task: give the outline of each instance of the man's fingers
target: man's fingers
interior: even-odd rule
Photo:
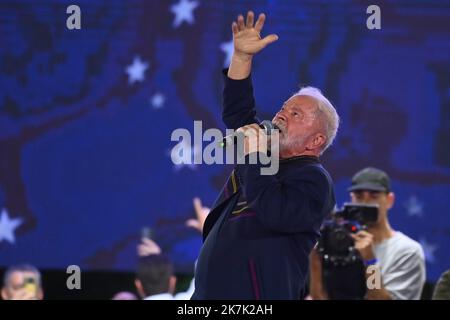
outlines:
[[[356,234],[350,234],[350,235],[353,239],[359,243],[363,243],[361,242],[365,241],[366,238],[363,236]]]
[[[262,130],[259,126],[258,124],[250,124],[252,125],[247,125],[236,130],[237,133],[243,133],[245,137],[256,136],[258,135],[260,129],[261,130]]]
[[[368,238],[367,236],[363,234],[358,233],[353,235],[352,235],[354,239],[359,241],[362,242],[360,241],[364,241]]]
[[[358,236],[356,237],[363,238],[373,238],[373,235],[368,232],[364,230],[359,231],[356,235]]]
[[[370,233],[364,230],[363,231],[362,229],[361,234],[363,234],[368,237],[373,238],[373,235]]]
[[[259,136],[264,133],[265,135],[265,132],[259,125],[255,123],[256,124],[252,124],[244,126],[236,130],[237,133],[243,133],[245,137],[248,137]]]
[[[261,32],[262,29],[264,25],[265,19],[265,14],[261,13],[258,18],[255,25],[255,29],[259,32]]]
[[[261,40],[264,46],[264,47],[278,40],[278,36],[276,34],[272,34],[270,35],[269,35],[265,37]]]
[[[236,22],[233,22],[232,25],[232,33],[235,34],[239,31],[238,28],[238,26]]]
[[[238,129],[237,131],[245,132],[246,130],[253,129],[258,129],[260,128],[258,124],[257,123],[253,123],[253,124],[246,125]]]
[[[245,28],[244,19],[245,18],[241,15],[239,15],[238,18],[237,22],[238,30],[241,31]]]
[[[253,28],[254,20],[254,13],[252,11],[248,11],[247,16],[246,27],[249,28]]]
[[[259,125],[257,124],[252,124],[248,125],[244,127],[246,132],[248,130],[252,131],[256,131],[256,132],[261,129]]]

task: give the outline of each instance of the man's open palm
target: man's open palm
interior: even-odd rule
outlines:
[[[265,14],[260,14],[255,24],[254,21],[254,14],[252,11],[248,11],[246,22],[244,22],[244,17],[239,14],[237,22],[232,22],[232,28],[234,45],[235,53],[239,55],[247,56],[251,56],[255,54],[264,48],[269,44],[277,40],[278,40],[278,36],[274,34],[269,35],[262,39],[261,38],[260,33],[264,25],[265,19]]]

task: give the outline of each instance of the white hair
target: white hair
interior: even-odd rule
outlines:
[[[292,96],[302,95],[307,96],[314,98],[317,102],[318,112],[320,112],[324,127],[326,138],[326,142],[322,148],[320,153],[322,154],[333,142],[336,136],[338,130],[340,119],[334,107],[331,103],[321,92],[318,88],[308,86],[302,88]]]

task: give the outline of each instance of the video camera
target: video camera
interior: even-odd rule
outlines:
[[[324,264],[339,265],[344,266],[357,260],[359,256],[357,252],[354,248],[354,241],[351,235],[365,229],[369,226],[377,221],[378,217],[378,205],[359,204],[345,203],[342,209],[335,212],[330,220],[325,221],[321,229],[321,237],[318,243],[318,253],[322,256]]]
[[[354,246],[354,240],[351,235],[365,229],[378,220],[378,206],[374,205],[345,203],[342,209],[333,213],[332,217],[323,224],[321,230],[321,236],[318,242],[317,250],[322,259],[323,271],[323,280],[330,299],[363,299],[366,293],[365,272],[365,265],[359,253]]]

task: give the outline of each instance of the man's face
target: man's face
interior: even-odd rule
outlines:
[[[284,103],[281,109],[272,120],[274,124],[278,126],[280,130],[279,142],[280,148],[280,155],[291,155],[291,153],[298,151],[302,152],[310,140],[316,133],[320,132],[320,124],[317,118],[317,103],[313,97],[302,95],[298,95],[292,97]]]
[[[36,275],[32,272],[22,272],[16,271],[11,274],[8,282],[2,290],[2,298],[6,300],[28,300],[43,299],[42,289],[38,287]],[[27,281],[27,279],[33,279],[34,281]]]
[[[381,192],[377,191],[363,190],[357,190],[359,191],[354,191],[350,193],[352,203],[361,204],[371,204],[378,205],[378,213],[379,211],[378,219],[378,223],[382,219],[387,218],[387,211],[392,207],[394,198],[392,193]]]

